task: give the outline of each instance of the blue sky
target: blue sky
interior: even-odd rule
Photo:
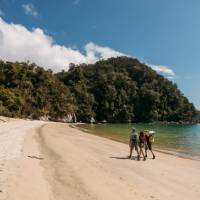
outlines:
[[[145,62],[161,67],[171,70],[166,76],[170,76],[178,85],[184,94],[200,109],[200,91],[199,87],[200,67],[200,0],[194,0],[109,0],[31,0],[27,1],[21,0],[0,0],[0,16],[2,19],[0,29],[0,38],[2,34],[5,38],[0,40],[0,49],[3,53],[3,58],[8,60],[25,59],[33,60],[42,64],[46,61],[54,64],[83,61],[93,62],[98,59],[96,54],[100,54],[102,58],[106,58],[111,55],[116,56],[123,54],[133,56],[138,58]],[[7,44],[1,47],[1,40],[11,42],[12,38],[16,38],[14,44]],[[35,41],[31,47],[35,53],[26,51],[27,44]],[[38,50],[41,41],[42,54],[47,57],[42,58]],[[8,51],[8,47],[16,48],[14,53]],[[33,41],[29,37],[29,31],[33,36]],[[54,53],[58,58],[53,58]],[[67,57],[67,62],[63,57]],[[20,25],[18,28],[14,25]],[[34,46],[37,42],[38,46]]]

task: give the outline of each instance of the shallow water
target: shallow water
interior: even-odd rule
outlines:
[[[107,137],[124,142],[128,142],[130,131],[133,126],[137,129],[137,132],[147,129],[148,130],[154,130],[157,132],[155,137],[155,141],[154,145],[156,149],[162,150],[182,156],[196,159],[200,160],[200,124],[192,125],[187,125],[167,124],[139,124],[91,124],[93,125],[87,124],[83,124],[79,127],[86,129],[92,133],[100,136]]]

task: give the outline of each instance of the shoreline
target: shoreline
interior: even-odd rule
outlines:
[[[40,142],[41,151],[45,158],[41,163],[44,168],[46,180],[50,183],[52,190],[57,191],[54,197],[56,199],[62,199],[67,194],[72,200],[83,199],[81,200],[106,199],[115,199],[117,200],[135,198],[140,200],[153,199],[157,199],[164,200],[168,199],[175,200],[182,200],[191,199],[195,200],[199,199],[200,191],[197,186],[199,182],[200,178],[197,174],[200,168],[200,163],[195,160],[184,159],[179,157],[165,154],[157,152],[157,157],[155,161],[148,157],[147,161],[139,161],[127,159],[128,149],[126,145],[106,138],[86,133],[75,128],[71,128],[69,124],[50,124],[42,127],[39,134],[42,138]],[[187,181],[183,183],[182,179]]]
[[[164,149],[156,147],[155,146],[153,150],[156,152],[158,152],[170,155],[179,157],[180,158],[187,159],[191,160],[200,161],[200,158],[197,158],[188,156],[185,154],[183,153],[182,155],[180,152],[173,150],[175,151],[168,149]],[[74,123],[69,125],[70,127],[75,128],[86,133],[94,135],[105,138],[118,142],[125,144],[127,144],[129,143],[122,140],[115,138],[109,135],[108,136],[96,134],[95,131],[93,132],[88,129],[84,128],[79,126],[80,124],[74,124]],[[81,124],[85,124],[86,123],[81,123]]]
[[[137,161],[133,159],[127,159],[129,149],[126,144],[118,142],[102,137],[86,133],[78,129],[72,124],[45,122],[23,122],[26,124],[32,124],[26,130],[26,134],[22,143],[21,156],[7,162],[2,173],[7,176],[5,182],[6,190],[3,188],[0,199],[5,200],[36,200],[65,200],[67,196],[72,200],[108,200],[112,199],[121,200],[121,199],[128,200],[132,198],[140,200],[164,200],[168,199],[175,200],[198,200],[200,193],[199,183],[200,177],[199,171],[200,167],[200,163],[195,160],[184,159],[179,157],[157,152],[157,157],[154,161],[149,156],[146,161]],[[17,131],[21,130],[21,126],[17,126]],[[8,194],[7,199],[1,196]],[[12,126],[12,122],[7,125]]]

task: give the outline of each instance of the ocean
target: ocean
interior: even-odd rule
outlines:
[[[108,124],[83,124],[79,125],[79,127],[86,130],[91,133],[96,135],[105,137],[126,143],[128,143],[129,139],[129,135],[132,127],[135,127],[138,133],[143,130],[155,130],[156,132],[154,145],[155,149],[168,153],[189,158],[200,160],[200,124],[192,125],[167,124],[146,124],[142,123],[136,124],[112,124],[106,123]]]

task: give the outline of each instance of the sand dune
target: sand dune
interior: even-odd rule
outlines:
[[[32,122],[33,123],[26,135],[23,143],[21,155],[8,161],[9,163],[10,176],[7,176],[7,182],[10,186],[6,188],[9,195],[5,195],[5,199],[14,200],[30,200],[35,199],[40,200],[79,200],[93,200],[97,199],[100,200],[113,199],[120,200],[133,199],[142,200],[146,199],[169,200],[186,200],[190,199],[195,200],[199,199],[200,193],[200,162],[198,161],[185,159],[157,152],[157,159],[153,160],[150,158],[145,161],[140,161],[125,159],[128,154],[128,149],[127,145],[96,136],[88,134],[74,128],[70,128],[68,124]]]

